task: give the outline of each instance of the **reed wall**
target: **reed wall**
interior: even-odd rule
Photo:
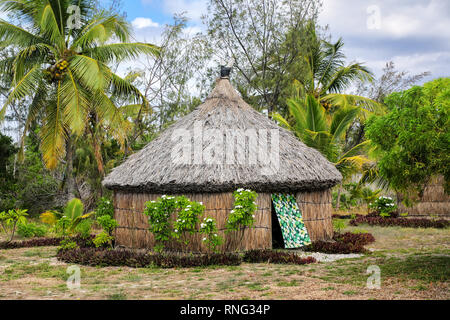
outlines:
[[[440,176],[433,179],[431,183],[424,189],[423,196],[416,202],[414,206],[410,207],[405,207],[400,201],[399,206],[399,213],[408,213],[411,217],[430,216],[435,216],[449,218],[450,216],[450,195],[446,194],[444,188],[444,177]],[[400,194],[399,200],[402,201],[402,197]]]
[[[303,220],[310,236],[312,241],[323,240],[331,240],[333,236],[332,211],[332,198],[331,189],[322,191],[306,192],[297,193],[296,199],[303,216]]]
[[[234,199],[232,193],[215,193],[213,194],[184,194],[192,201],[202,202],[206,207],[204,215],[216,219],[217,226],[219,230],[219,234],[226,240],[220,250],[227,251],[242,251],[254,249],[264,249],[272,247],[271,218],[271,194],[259,194],[256,202],[258,206],[258,210],[255,214],[256,223],[254,228],[230,233],[225,236],[225,226],[229,212],[233,209]],[[149,227],[147,217],[143,213],[147,201],[155,200],[163,195],[159,194],[141,194],[133,193],[115,192],[114,202],[115,210],[115,218],[117,219],[119,226],[116,230],[116,242],[120,245],[131,248],[152,248],[155,244],[153,236],[148,230]],[[181,252],[185,251],[190,252],[207,252],[208,250],[202,241],[202,235],[198,234],[189,237],[191,242],[187,245],[181,244],[175,241],[169,243],[166,247],[170,250]]]
[[[265,249],[272,248],[272,238],[271,193],[259,193],[257,200],[258,209],[255,215],[256,222],[254,228],[225,234],[225,227],[228,215],[233,208],[234,200],[232,193],[212,193],[210,194],[184,194],[192,201],[202,202],[206,207],[204,215],[216,219],[220,235],[225,238],[225,243],[219,249],[223,251],[243,251],[255,249]],[[155,244],[154,237],[148,230],[148,218],[143,212],[147,201],[155,200],[163,195],[159,194],[136,193],[116,191],[114,195],[115,218],[119,225],[115,232],[116,244],[130,248],[153,248]],[[323,191],[298,193],[296,197],[307,228],[313,241],[331,239],[333,232],[331,213],[331,190]],[[189,237],[190,241],[188,245],[181,244],[175,241],[168,243],[167,248],[172,251],[185,252],[208,252],[207,248],[202,241],[202,235],[198,234]]]

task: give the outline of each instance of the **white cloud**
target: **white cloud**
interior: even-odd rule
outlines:
[[[329,25],[333,41],[342,36],[345,43],[344,50],[349,60],[364,62],[379,76],[386,61],[394,61],[398,69],[417,73],[432,71],[432,78],[440,76],[450,75],[450,20],[448,16],[450,9],[450,1],[436,0],[372,0],[367,2],[359,0],[324,0],[323,11],[319,17],[320,25]],[[368,29],[368,20],[373,17],[373,11],[367,9],[374,6],[379,9],[380,19],[379,29]]]
[[[424,36],[449,35],[450,25],[450,19],[448,19],[448,12],[450,12],[450,2],[439,0],[375,0],[368,2],[357,0],[324,0],[323,11],[319,18],[322,23],[330,25],[331,31],[354,35],[364,35],[393,37]],[[367,11],[369,7],[375,7],[379,9],[381,21],[380,30],[369,30],[367,27],[367,22],[374,14]]]
[[[152,27],[154,28],[159,27],[159,24],[157,22],[153,22],[152,19],[148,18],[140,17],[136,17],[132,22],[132,26],[137,29],[140,29]]]

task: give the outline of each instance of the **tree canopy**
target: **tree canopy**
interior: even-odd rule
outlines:
[[[421,86],[417,86],[405,91],[391,94],[384,100],[391,112],[383,116],[370,118],[367,124],[367,136],[377,148],[379,158],[378,165],[379,175],[390,182],[391,187],[398,191],[420,193],[433,176],[441,175],[445,177],[447,193],[449,191],[450,163],[450,78],[440,78]]]

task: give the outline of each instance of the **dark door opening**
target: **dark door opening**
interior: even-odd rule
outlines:
[[[283,249],[285,248],[281,227],[274,207],[273,200],[271,203],[272,227],[272,248],[275,249]]]

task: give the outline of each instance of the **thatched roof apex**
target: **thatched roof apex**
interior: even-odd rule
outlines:
[[[244,101],[226,78],[222,78],[217,81],[216,86],[203,104],[168,128],[140,151],[130,156],[124,163],[113,170],[103,181],[103,185],[111,189],[155,193],[193,193],[226,192],[241,188],[248,188],[261,192],[293,192],[305,190],[316,190],[329,188],[342,181],[342,176],[336,168],[317,151],[304,145],[290,132],[280,127],[274,122],[255,110]],[[278,145],[279,152],[274,151]],[[232,138],[234,133],[238,138]]]

